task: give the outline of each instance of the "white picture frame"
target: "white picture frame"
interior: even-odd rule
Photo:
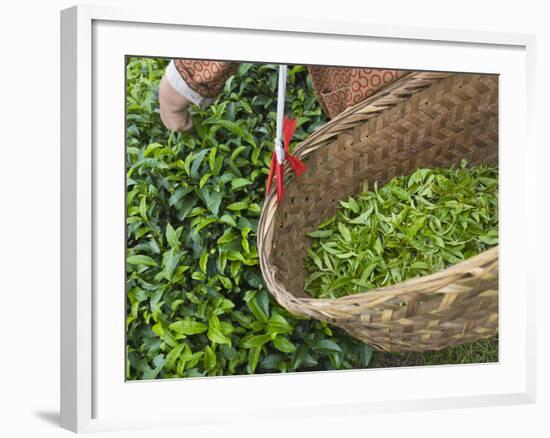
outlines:
[[[79,5],[61,12],[61,426],[76,432],[212,423],[214,415],[218,423],[249,417],[267,421],[279,414],[302,417],[496,405],[530,403],[535,400],[534,294],[527,254],[534,254],[535,218],[532,209],[517,208],[516,201],[535,204],[535,144],[532,124],[534,107],[534,35],[364,24],[298,20],[287,17],[228,20],[214,13],[206,16],[157,9],[141,10]],[[124,382],[124,317],[124,278],[119,270],[124,257],[124,222],[117,221],[124,212],[124,168],[121,159],[123,112],[123,64],[117,69],[121,54],[218,59],[236,59],[353,65],[346,50],[339,50],[345,40],[346,47],[367,45],[373,64],[389,68],[442,69],[453,71],[476,71],[501,74],[501,218],[501,247],[500,360],[498,364],[428,367],[400,369],[266,375],[139,382]],[[187,394],[194,394],[193,404],[182,402],[172,410],[153,405],[141,411],[135,402],[160,395],[174,400],[184,387]],[[173,38],[201,36],[201,43],[179,48]],[[522,137],[525,154],[519,157],[507,146]],[[285,402],[284,392],[293,388],[299,396],[291,403]],[[251,396],[270,393],[270,399],[258,406]],[[308,47],[307,56],[290,47],[291,41]],[[518,235],[520,224],[530,224],[531,236]],[[370,391],[354,390],[367,381]],[[386,390],[390,378],[395,384],[393,390]],[[389,56],[399,50],[400,58]],[[507,287],[517,292],[508,294]],[[514,181],[510,175],[514,165]]]

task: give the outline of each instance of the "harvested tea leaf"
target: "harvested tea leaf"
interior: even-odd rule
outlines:
[[[439,271],[475,255],[498,243],[498,167],[482,166],[470,168],[464,160],[459,168],[443,169],[419,169],[407,176],[395,177],[380,189],[375,185],[371,191],[366,183],[362,193],[341,203],[336,215],[320,224],[317,230],[307,233],[313,242],[304,264],[309,275],[305,282],[305,290],[314,297],[334,298],[346,295],[370,290]]]

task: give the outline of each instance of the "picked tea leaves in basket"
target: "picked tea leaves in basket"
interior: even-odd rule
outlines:
[[[496,167],[483,166],[468,168],[465,159],[459,169],[419,169],[409,176],[396,177],[379,189],[376,184],[370,191],[367,187],[359,195],[340,202],[337,214],[322,223],[317,230],[307,233],[313,242],[305,261],[305,267],[309,274],[305,281],[304,290],[313,297],[335,298],[395,284],[405,280],[437,272],[482,252],[498,242],[498,171]]]

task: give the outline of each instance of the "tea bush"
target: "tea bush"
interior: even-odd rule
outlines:
[[[194,123],[194,131],[182,135],[169,132],[161,124],[158,111],[158,84],[168,61],[159,59],[129,58],[127,62],[127,316],[127,379],[144,379],[358,368],[367,366],[372,354],[370,347],[321,322],[292,316],[276,303],[266,289],[260,272],[255,238],[274,137],[278,66],[241,64],[237,73],[228,80],[222,93],[211,106],[203,110],[193,106],[191,110]],[[306,66],[289,66],[287,97],[287,112],[299,120],[295,140],[303,139],[326,120],[315,96]]]

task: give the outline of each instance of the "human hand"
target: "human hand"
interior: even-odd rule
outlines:
[[[192,119],[188,111],[189,106],[192,102],[177,92],[164,75],[160,81],[159,90],[159,97],[160,117],[162,122],[167,129],[173,130],[182,133],[191,130],[193,124]]]

